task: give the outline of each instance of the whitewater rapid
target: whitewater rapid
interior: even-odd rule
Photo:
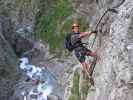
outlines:
[[[45,67],[41,67],[30,64],[28,57],[22,57],[21,59],[20,57],[20,62],[19,66],[22,71],[26,74],[29,79],[30,80],[34,80],[36,79],[41,81],[37,84],[36,88],[38,92],[39,93],[35,95],[39,95],[39,98],[36,100],[47,100],[47,97],[53,92],[55,84],[56,84],[56,79],[52,73]],[[30,89],[32,90],[28,91],[28,94],[31,95],[33,94],[34,89]],[[41,97],[40,95],[41,93]]]

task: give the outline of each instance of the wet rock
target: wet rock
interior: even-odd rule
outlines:
[[[48,100],[63,100],[59,97],[54,95],[50,95],[49,97],[48,95]]]
[[[23,55],[21,54],[24,54],[24,52],[32,50],[33,46],[33,43],[30,41],[22,37],[17,37],[15,40],[15,44],[13,46],[16,53],[19,57]]]

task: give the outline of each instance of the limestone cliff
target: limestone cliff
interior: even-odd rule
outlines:
[[[95,72],[94,76],[95,80],[96,91],[89,94],[87,100],[132,100],[133,97],[132,96],[133,91],[132,86],[133,79],[132,78],[132,61],[131,59],[133,58],[132,53],[133,49],[132,48],[132,38],[133,32],[132,28],[133,10],[133,2],[129,0],[126,0],[117,10],[118,12],[119,13],[113,16],[113,20],[110,24],[109,31],[108,33],[104,34],[101,32],[99,32],[99,36],[100,36],[99,40],[101,40],[101,45],[99,45],[99,54],[101,58],[101,60],[97,63]],[[107,21],[110,19],[111,19],[112,15],[110,14],[109,18]],[[109,27],[105,26],[103,27],[107,27],[107,28]]]
[[[97,61],[96,67],[93,76],[95,83],[96,90],[94,91],[88,91],[88,95],[86,99],[83,100],[132,100],[132,96],[133,92],[132,85],[133,80],[132,75],[133,77],[132,68],[132,61],[133,55],[132,57],[133,47],[132,49],[133,43],[132,45],[133,39],[133,32],[132,28],[133,14],[133,1],[129,0],[125,0],[121,5],[120,7],[116,8],[117,13],[114,13],[108,12],[104,17],[100,23],[98,29],[98,33],[97,37],[93,50],[99,49],[98,50],[98,54],[101,58],[101,60]],[[120,3],[122,1],[112,0],[98,0],[90,2],[86,0],[84,0],[78,5],[77,12],[78,13],[84,16],[86,16],[86,19],[90,25],[91,29],[94,29],[97,21],[103,14],[107,9],[112,7]],[[91,43],[93,41],[94,37],[90,37],[93,38],[90,42]]]

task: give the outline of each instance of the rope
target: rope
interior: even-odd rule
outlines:
[[[109,11],[113,13],[118,13],[116,10],[116,8],[120,7],[125,1],[126,0],[121,0],[123,1],[119,4],[111,8],[108,8],[103,14],[97,23],[95,28],[95,32],[97,30],[98,26],[103,18]],[[98,33],[96,33],[92,44],[91,47],[92,49],[94,44]]]

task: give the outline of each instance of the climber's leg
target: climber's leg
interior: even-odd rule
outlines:
[[[90,75],[90,71],[89,73],[88,67],[91,67],[89,66],[88,65],[88,64],[84,62],[80,64],[83,66],[81,66],[83,71],[83,74],[84,72],[87,76],[87,79],[88,77],[91,84],[92,85],[94,86],[94,81],[92,77]]]
[[[88,69],[89,66],[88,65],[85,61],[85,55],[81,52],[83,51],[75,51],[75,54],[77,58],[81,64],[81,67],[80,67],[82,71],[82,72],[86,74],[89,79],[90,77]]]
[[[90,80],[91,77],[89,72],[88,67],[90,67],[86,62],[82,62],[81,64],[81,68],[84,73],[86,73],[87,76]]]
[[[84,47],[81,52],[82,55],[85,56],[97,57],[97,56],[96,52],[92,52],[92,51],[85,47]],[[90,61],[86,66],[88,67],[86,68],[89,74],[90,74],[90,70],[92,63]]]
[[[93,57],[97,57],[97,53],[95,52],[89,51],[91,50],[86,50],[85,55]]]

